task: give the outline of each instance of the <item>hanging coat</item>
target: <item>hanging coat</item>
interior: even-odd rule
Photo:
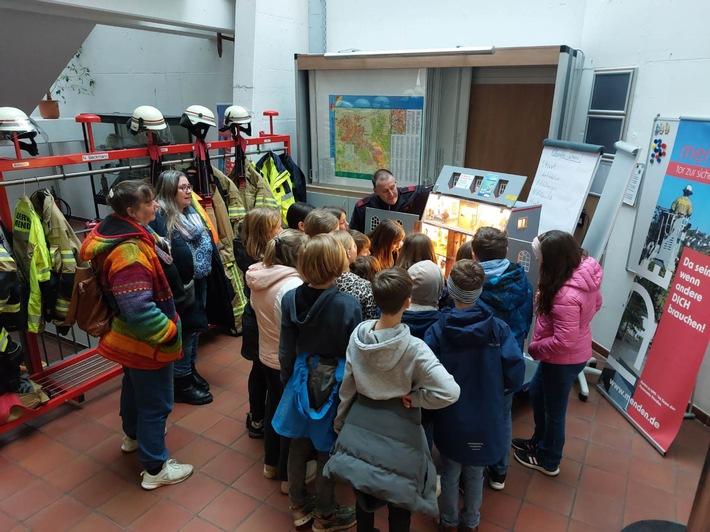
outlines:
[[[17,330],[19,324],[20,298],[20,292],[18,284],[17,266],[12,256],[9,251],[9,243],[0,235],[0,326],[9,330]]]
[[[234,296],[231,301],[236,332],[240,334],[242,329],[241,320],[247,299],[244,293],[244,280],[236,265],[233,246],[234,234],[229,214],[229,209],[224,199],[225,195],[229,200],[230,185],[235,186],[218,170],[219,174],[213,174],[215,182],[212,186],[213,192],[212,203],[215,219],[215,226],[219,240],[217,244],[226,277],[232,287]]]
[[[266,207],[279,208],[280,206],[268,184],[251,162],[247,161],[244,178],[240,179],[236,172],[236,166],[228,176],[229,180],[233,183],[236,194],[235,196],[229,195],[230,203],[230,216],[234,233],[238,236],[238,227],[241,221],[251,209],[262,206]],[[233,205],[230,202],[235,201]]]
[[[284,152],[278,157],[284,166],[290,173],[293,185],[293,189],[295,200],[298,202],[307,202],[306,179],[302,171],[288,153]]]
[[[56,282],[52,284],[58,287],[53,305],[47,309],[46,315],[51,315],[52,321],[56,324],[62,324],[65,320],[71,299],[77,262],[83,267],[87,264],[79,258],[81,244],[74,231],[61,212],[49,190],[42,189],[33,193],[30,198],[34,208],[42,220],[42,226],[46,241],[49,247],[49,252],[51,263],[51,276],[55,278]]]
[[[281,161],[273,152],[270,151],[256,163],[256,167],[267,182],[280,208],[284,222],[286,224],[286,216],[288,209],[295,201],[293,190],[293,186],[290,174]]]
[[[49,287],[51,262],[40,218],[35,211],[29,198],[24,194],[20,199],[15,209],[13,227],[13,253],[16,260],[20,282],[28,286],[27,305],[27,331],[35,333],[40,332],[43,312],[42,294],[52,292]]]

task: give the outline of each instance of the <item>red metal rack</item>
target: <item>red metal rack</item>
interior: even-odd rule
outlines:
[[[119,160],[129,161],[126,169],[144,168],[148,165],[130,165],[130,160],[149,157],[148,147],[101,151],[96,150],[92,128],[92,124],[100,122],[100,117],[92,114],[82,114],[75,117],[76,122],[81,123],[87,140],[88,151],[84,153],[27,158],[23,158],[16,137],[15,142],[16,159],[0,159],[0,219],[6,228],[12,228],[13,218],[5,187],[29,183],[37,183],[82,177],[106,173],[107,169],[66,172],[64,167]],[[30,413],[14,421],[0,425],[0,434],[5,432],[64,403],[81,397],[87,391],[121,374],[121,366],[99,356],[95,348],[89,348],[62,361],[43,368],[36,334],[26,333],[29,360],[32,371],[30,378],[44,388],[50,397],[48,402]],[[273,134],[273,122],[274,110],[263,114],[270,118],[270,133],[260,131],[259,136],[245,139],[247,146],[258,146],[257,151],[247,151],[247,155],[262,152],[261,147],[279,143],[284,151],[290,155],[290,135]],[[59,167],[61,172],[53,175],[4,181],[4,173],[52,168]],[[178,154],[194,154],[196,147],[194,143],[159,146],[161,155]],[[233,139],[205,143],[208,150],[233,149],[236,145]],[[193,158],[177,161],[166,161],[165,165],[191,161]]]

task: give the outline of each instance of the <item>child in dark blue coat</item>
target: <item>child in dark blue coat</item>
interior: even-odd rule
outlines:
[[[453,376],[461,388],[461,394],[458,402],[435,413],[434,442],[441,454],[441,495],[439,500],[441,525],[445,531],[456,530],[460,523],[463,531],[473,531],[479,525],[484,467],[498,460],[509,444],[505,439],[503,407],[505,390],[519,387],[523,383],[525,367],[521,352],[508,326],[477,302],[482,292],[484,273],[480,265],[469,259],[457,261],[452,269],[447,285],[456,308],[442,314],[441,319],[426,332],[425,341],[439,358],[442,364]],[[464,506],[459,520],[459,483],[462,476],[464,487]]]

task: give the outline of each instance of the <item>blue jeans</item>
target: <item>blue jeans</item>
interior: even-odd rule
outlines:
[[[456,527],[461,523],[464,527],[476,528],[480,521],[480,508],[482,500],[483,480],[484,467],[463,465],[441,454],[441,494],[439,498],[440,520],[443,527]],[[461,476],[463,479],[464,489],[463,500],[463,509],[459,521],[459,485]]]
[[[161,368],[154,370],[146,370],[124,367],[124,372],[120,402],[120,414],[122,418],[122,427],[125,434],[130,437],[138,440],[139,458],[146,470],[158,468],[168,459],[169,455],[165,443],[165,428],[167,419],[173,408],[173,368],[170,363]]]
[[[548,470],[554,470],[559,466],[565,441],[565,424],[566,412],[570,390],[579,373],[583,370],[585,363],[565,365],[540,362],[529,388],[530,398],[533,408],[535,428],[532,440],[537,444],[537,458],[540,464]]]
[[[504,454],[499,461],[489,468],[501,475],[506,475],[509,466],[510,454],[510,445],[512,438],[512,413],[513,393],[509,393],[504,396],[503,406],[504,426],[504,437],[506,445]]]
[[[174,362],[174,377],[178,378],[187,376],[192,374],[192,366],[196,365],[198,347],[199,333],[195,332],[187,331],[183,329],[182,341],[183,345],[183,357]],[[204,310],[206,303],[206,297],[207,283],[205,279],[195,280],[195,297],[202,301],[202,307]]]

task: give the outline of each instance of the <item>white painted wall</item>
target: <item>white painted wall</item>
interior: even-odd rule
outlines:
[[[261,130],[269,132],[269,122],[262,114],[264,110],[276,110],[280,114],[274,121],[274,132],[280,134],[290,134],[295,142],[295,67],[294,54],[308,52],[308,0],[273,0],[266,2],[245,0],[237,2],[235,33],[237,40],[235,44],[233,102],[249,109],[255,114],[252,125],[253,136]]]
[[[386,2],[374,0],[360,0],[357,4],[329,1],[327,13],[327,51],[332,52],[353,48],[364,50],[383,50],[482,45],[507,46],[525,46],[562,44],[581,49],[586,56],[584,76],[572,129],[573,141],[582,139],[593,68],[638,67],[638,73],[626,140],[643,148],[640,161],[646,161],[653,119],[658,114],[671,117],[683,115],[710,116],[710,100],[707,89],[710,78],[710,40],[703,37],[710,14],[710,3],[705,0],[673,2],[630,0],[579,0],[548,2],[516,0],[500,3],[447,0],[434,4],[417,1],[393,0]],[[623,207],[608,248],[615,252],[606,259],[604,288],[605,306],[595,323],[594,338],[603,345],[610,346],[628,294],[632,277],[624,269],[635,213],[634,209]],[[710,412],[710,357],[706,355],[696,389],[695,403],[706,412]]]

